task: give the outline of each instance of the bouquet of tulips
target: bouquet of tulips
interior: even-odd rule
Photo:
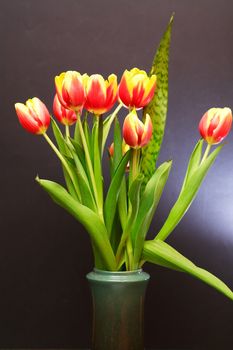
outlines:
[[[188,273],[204,281],[233,300],[233,292],[219,279],[207,271],[198,267],[165,242],[166,239],[179,222],[189,207],[197,192],[199,187],[222,147],[222,144],[210,152],[212,146],[221,142],[230,131],[232,120],[232,114],[230,108],[212,108],[205,113],[200,122],[199,127],[201,138],[194,148],[189,161],[184,181],[177,200],[171,210],[163,226],[152,240],[145,240],[172,166],[172,161],[167,161],[157,166],[157,159],[162,142],[166,119],[168,92],[168,60],[172,20],[163,36],[156,54],[149,74],[137,68],[125,70],[118,84],[116,74],[111,74],[106,81],[99,73],[90,76],[74,71],[67,71],[55,77],[56,93],[53,104],[53,119],[44,103],[36,97],[27,100],[26,104],[16,103],[15,108],[21,125],[31,133],[43,136],[60,160],[66,186],[37,177],[36,180],[55,202],[66,210],[84,226],[91,239],[96,268],[109,271],[134,270],[142,267],[146,261],[168,268]],[[106,143],[111,127],[113,127],[113,141],[108,149],[110,168],[110,183],[105,192],[102,164],[103,155],[106,151]],[[51,121],[54,141],[46,133]],[[119,121],[118,113],[121,109],[125,111],[124,121]],[[65,126],[61,129],[58,125],[57,121]],[[206,140],[207,145],[204,152],[203,147]],[[111,110],[111,114],[104,116]]]

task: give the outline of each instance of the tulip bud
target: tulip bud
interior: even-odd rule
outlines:
[[[54,98],[53,107],[53,111],[55,116],[58,120],[60,122],[65,125],[70,125],[74,124],[77,120],[77,117],[74,111],[66,108],[62,106],[58,98],[57,93]]]
[[[102,76],[98,74],[95,74],[90,76],[87,80],[86,89],[86,93],[87,99],[84,107],[90,112],[95,114],[100,115],[108,111],[112,108],[116,101],[117,97],[117,79],[116,75],[112,74],[108,77],[108,80],[104,80]]]
[[[15,106],[16,111],[19,121],[24,128],[28,131],[34,134],[41,134],[45,133],[50,123],[50,115],[45,105],[39,98],[35,97],[26,101],[26,104],[20,103],[16,103]]]
[[[151,119],[148,113],[146,116],[145,123],[143,124],[138,117],[136,111],[134,110],[128,114],[124,121],[123,128],[123,136],[125,141],[130,147],[135,148],[140,148],[144,146],[150,141],[152,134],[152,132],[153,128]]]
[[[137,68],[134,68],[129,71],[127,69],[123,74],[119,86],[118,91],[119,99],[126,107],[139,109],[147,105],[151,100],[153,98],[156,86],[156,75],[151,75],[149,78],[146,72]]]
[[[128,145],[124,142],[122,142],[122,155],[126,155],[124,154],[130,149],[129,145]],[[111,158],[113,157],[114,153],[114,143],[112,143],[108,149],[109,155]]]
[[[81,112],[86,99],[85,87],[87,76],[86,74],[82,75],[78,72],[74,71],[68,71],[62,73],[58,76],[55,77],[55,83],[57,95],[60,102],[65,108],[73,110],[79,113]]]
[[[228,134],[231,128],[232,122],[232,113],[230,108],[224,107],[226,108],[212,108],[207,111],[203,116],[199,124],[199,131],[201,135],[205,140],[207,143],[211,145],[220,143]]]
[[[109,155],[111,158],[113,157],[114,153],[114,143],[112,143],[108,149]]]

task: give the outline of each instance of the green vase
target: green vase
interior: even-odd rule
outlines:
[[[144,350],[144,298],[147,284],[150,276],[141,270],[122,272],[111,272],[94,269],[94,271],[88,274],[87,277],[91,287],[93,303],[93,319],[92,342],[92,350]]]

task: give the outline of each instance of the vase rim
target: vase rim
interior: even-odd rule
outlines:
[[[134,270],[130,271],[109,271],[101,270],[94,268],[93,271],[87,274],[87,279],[94,282],[101,282],[105,283],[112,282],[122,282],[120,283],[129,282],[127,283],[136,282],[148,281],[150,277],[150,275],[141,269]]]
[[[127,275],[137,274],[144,271],[143,270],[142,268],[133,270],[125,271],[116,271],[102,270],[97,268],[93,268],[93,271],[96,273],[110,275]]]

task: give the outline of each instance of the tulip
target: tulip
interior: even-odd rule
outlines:
[[[35,97],[26,101],[26,104],[20,103],[16,103],[15,106],[16,112],[19,119],[19,121],[24,128],[28,131],[34,134],[44,134],[49,126],[50,122],[50,115],[45,105],[39,98]]]
[[[151,75],[149,78],[146,72],[137,68],[134,68],[129,71],[125,69],[121,79],[118,90],[119,99],[126,107],[139,109],[149,104],[154,95],[155,90],[156,86],[156,75]]]
[[[86,102],[84,107],[90,112],[95,114],[100,115],[108,111],[112,108],[115,103],[117,99],[117,78],[115,74],[110,75],[106,81],[100,74],[95,74],[90,76],[87,80],[86,87]]]
[[[230,108],[224,107],[226,108],[212,108],[207,111],[203,116],[199,124],[199,130],[201,135],[209,145],[217,144],[221,142],[228,134],[231,128],[232,122],[232,113]]]
[[[150,114],[146,114],[145,124],[139,119],[135,110],[132,110],[127,116],[124,121],[123,128],[123,136],[125,141],[130,147],[135,148],[140,148],[144,146],[150,141],[152,134],[152,132],[153,128],[151,119],[149,115]]]
[[[55,116],[58,120],[60,122],[65,125],[70,125],[74,124],[77,120],[77,117],[74,111],[63,107],[58,98],[57,93],[54,98],[53,107],[53,111]]]
[[[57,95],[60,102],[65,108],[73,110],[77,113],[81,112],[86,99],[85,86],[87,78],[86,74],[82,75],[78,72],[74,71],[68,71],[62,73],[58,76],[55,77],[55,83]]]

